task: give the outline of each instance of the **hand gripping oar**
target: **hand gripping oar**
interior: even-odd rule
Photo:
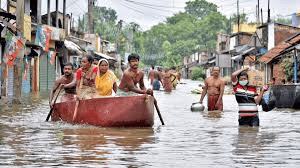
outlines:
[[[154,96],[153,95],[154,100],[154,104],[158,115],[163,126],[164,125],[165,125],[162,117],[158,106],[157,103],[157,102]]]
[[[53,107],[58,97],[58,96],[62,89],[62,87],[60,84],[57,90],[56,90],[53,99],[54,97],[54,102],[52,98],[53,103],[51,102],[50,101],[52,108],[50,110],[50,112],[49,112],[45,121],[48,121],[53,111]]]

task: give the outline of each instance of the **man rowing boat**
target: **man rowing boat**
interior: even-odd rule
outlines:
[[[118,95],[125,96],[130,95],[134,95],[134,93],[143,94],[148,94],[153,95],[153,93],[152,89],[150,89],[146,90],[143,79],[144,77],[144,73],[138,69],[139,61],[139,55],[135,54],[132,54],[128,56],[128,60],[130,67],[124,71],[117,93]],[[136,85],[139,84],[139,87]]]
[[[61,98],[61,102],[70,101],[75,100],[76,96],[76,88],[75,86],[67,88],[63,86],[72,82],[74,78],[74,74],[72,73],[73,69],[72,63],[67,63],[64,67],[64,75],[62,75],[59,79],[55,80],[54,84],[51,91],[50,90],[49,101],[51,107],[51,109],[53,105],[51,104],[53,99],[54,95],[53,95],[59,87],[61,84],[61,87],[63,87],[65,91],[64,95]]]

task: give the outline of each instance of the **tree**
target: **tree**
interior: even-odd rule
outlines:
[[[288,25],[292,25],[292,19],[290,18],[284,18],[279,16],[277,19],[271,21],[274,22]]]
[[[196,0],[194,1],[190,1],[186,2],[186,6],[185,9],[186,13],[190,14],[197,17],[197,18],[202,19],[207,16],[212,12],[217,12],[217,5],[213,3],[208,2],[205,0]]]

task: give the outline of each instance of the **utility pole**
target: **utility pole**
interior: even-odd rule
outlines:
[[[257,23],[259,23],[259,0],[257,0]]]
[[[238,28],[238,32],[236,32],[239,33],[240,29],[240,21],[239,8],[239,0],[237,0],[237,20]],[[237,41],[238,45],[237,43],[238,47],[240,43],[239,34],[238,34],[238,39]]]
[[[21,51],[16,57],[15,61],[13,66],[9,66],[8,70],[9,72],[8,83],[9,81],[9,86],[8,90],[10,90],[10,95],[9,97],[11,101],[14,101],[14,103],[20,103],[21,94],[22,90],[22,71],[23,59],[24,53]],[[16,7],[16,21],[18,36],[20,36],[22,39],[24,35],[24,6],[25,8],[24,0],[17,0]]]
[[[58,21],[58,8],[59,4],[58,0],[56,0],[56,9],[55,14],[56,12],[55,17],[56,27],[59,28]]]
[[[271,22],[270,17],[270,0],[268,0],[268,22],[267,20],[268,23]]]
[[[66,21],[65,17],[66,13],[66,0],[63,0],[63,26],[62,24],[63,27],[61,28],[65,29],[66,27]]]
[[[48,0],[47,3],[47,25],[51,26],[50,25],[51,23],[50,20],[50,0]]]
[[[88,31],[91,35],[92,34],[94,33],[94,29],[93,16],[93,12],[94,0],[88,0],[88,23],[89,21],[88,25],[88,29],[89,27]]]

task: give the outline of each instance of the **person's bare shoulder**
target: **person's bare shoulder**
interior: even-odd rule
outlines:
[[[142,76],[144,76],[144,72],[140,70],[139,69],[139,74]],[[153,71],[153,73],[154,73],[154,72]]]
[[[123,76],[130,76],[130,73],[128,69],[126,69],[123,74]]]

